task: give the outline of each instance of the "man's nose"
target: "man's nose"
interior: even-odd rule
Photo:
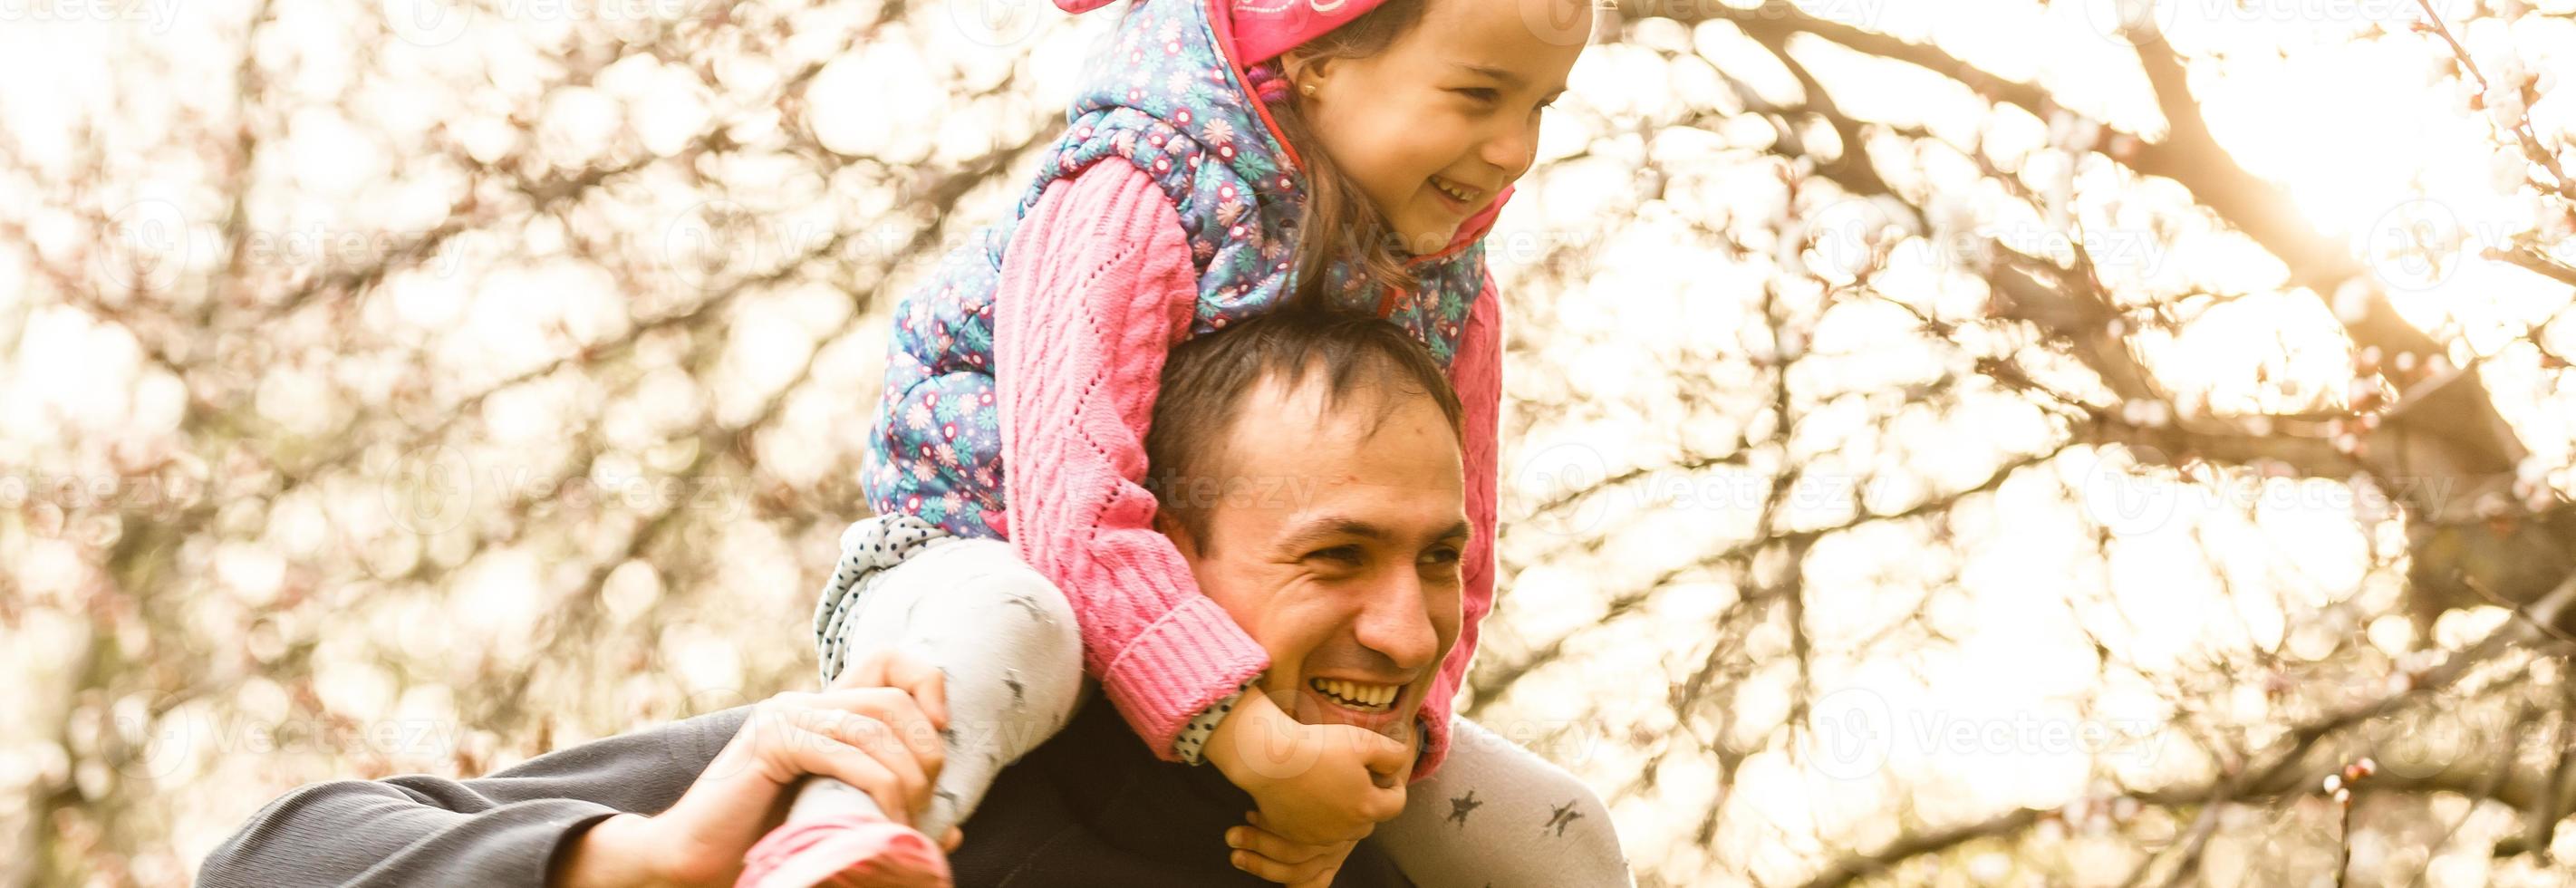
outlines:
[[[1398,669],[1413,670],[1429,668],[1439,654],[1439,639],[1427,610],[1425,585],[1415,570],[1397,571],[1367,598],[1355,623],[1355,635],[1363,646],[1384,656]]]

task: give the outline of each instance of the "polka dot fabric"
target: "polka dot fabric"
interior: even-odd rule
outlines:
[[[925,548],[954,538],[949,533],[929,521],[910,515],[883,515],[855,521],[841,536],[842,554],[819,599],[814,624],[822,683],[827,685],[840,673],[846,659],[845,644],[847,625],[858,614],[858,604],[876,576]]]

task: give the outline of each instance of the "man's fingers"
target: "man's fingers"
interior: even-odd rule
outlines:
[[[822,705],[875,719],[890,729],[890,733],[907,747],[927,779],[935,781],[944,765],[945,741],[938,733],[936,725],[908,693],[888,687],[866,687],[862,688],[844,688],[826,692],[819,699]]]
[[[940,843],[943,853],[954,853],[963,842],[962,828],[953,826],[941,838]]]
[[[909,808],[895,776],[866,751],[819,732],[806,732],[800,737],[784,740],[767,747],[765,753],[778,757],[783,765],[801,773],[821,775],[842,781],[870,795],[889,819],[907,825],[911,823]]]
[[[884,685],[907,691],[938,728],[947,728],[949,715],[944,694],[945,674],[926,660],[899,652],[892,652],[883,663]]]
[[[827,740],[856,749],[873,759],[890,778],[893,800],[878,796],[879,806],[891,814],[899,808],[904,814],[903,820],[909,824],[914,815],[925,810],[929,801],[930,780],[916,754],[898,735],[903,733],[870,716],[826,709],[817,711],[819,717],[814,726]]]
[[[949,714],[944,695],[944,673],[925,659],[901,651],[887,650],[870,654],[845,667],[843,673],[830,685],[834,689],[873,688],[897,688],[912,696],[936,728],[947,728]]]
[[[1229,847],[1250,851],[1262,857],[1282,863],[1293,864],[1306,862],[1332,852],[1332,846],[1309,845],[1293,842],[1272,832],[1253,826],[1240,826],[1229,829],[1226,837]]]

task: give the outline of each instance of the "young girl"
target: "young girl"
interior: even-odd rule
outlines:
[[[1629,877],[1603,806],[1573,777],[1450,712],[1491,602],[1501,309],[1479,241],[1534,154],[1538,123],[1590,33],[1589,0],[1137,0],[1107,48],[1089,62],[1067,129],[1012,217],[948,258],[933,280],[898,305],[883,406],[862,479],[878,516],[852,526],[816,617],[825,679],[866,651],[903,647],[945,673],[946,756],[927,812],[880,812],[870,797],[837,782],[812,781],[783,824],[746,858],[745,884],[946,884],[946,865],[933,841],[970,815],[997,771],[1055,733],[1075,709],[1085,673],[1160,758],[1216,765],[1260,805],[1258,822],[1229,832],[1235,865],[1270,882],[1327,881],[1341,854],[1400,798],[1401,813],[1377,826],[1379,844],[1419,885],[1622,885]],[[1163,356],[1175,342],[1299,301],[1379,314],[1404,328],[1447,366],[1466,408],[1467,507],[1475,532],[1464,559],[1461,633],[1422,695],[1411,786],[1375,786],[1369,771],[1402,771],[1409,749],[1343,725],[1298,725],[1251,685],[1269,665],[1262,648],[1201,592],[1173,543],[1155,531],[1142,446]],[[1230,737],[1285,736],[1322,758],[1286,778],[1236,759]],[[1057,0],[1073,13],[1107,0]]]

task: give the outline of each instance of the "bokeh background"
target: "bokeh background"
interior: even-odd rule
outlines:
[[[2576,303],[2575,3],[2568,0],[1622,0],[1608,9],[1490,251],[1509,304],[1501,601],[1462,708],[1580,773],[1609,801],[1643,885],[2571,884],[2576,863],[2576,643],[2569,308]],[[0,4],[0,833],[0,885],[173,885],[264,799],[320,778],[487,771],[540,752],[806,685],[810,602],[861,499],[854,481],[891,303],[935,258],[1016,197],[1108,15],[1068,17],[1040,0],[31,0]]]

